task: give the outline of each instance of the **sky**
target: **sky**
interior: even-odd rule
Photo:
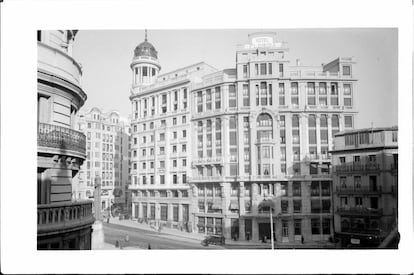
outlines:
[[[360,28],[346,29],[330,29],[261,29],[229,30],[225,29],[205,30],[148,30],[148,40],[156,48],[161,66],[161,74],[202,61],[220,70],[235,67],[237,45],[248,43],[248,34],[259,31],[269,31],[276,32],[278,41],[287,42],[289,49],[288,58],[294,65],[297,58],[301,60],[302,65],[318,66],[323,63],[327,63],[338,57],[354,57],[356,63],[353,68],[353,73],[357,80],[357,85],[354,89],[354,104],[359,113],[355,123],[356,128],[393,126],[398,124],[398,71],[397,62],[398,54],[397,29],[389,28],[364,29]],[[130,65],[135,47],[144,40],[144,30],[80,30],[76,36],[73,51],[74,58],[82,64],[83,70],[82,86],[89,97],[82,110],[97,106],[105,111],[118,110],[122,116],[128,116],[131,112],[131,105],[129,99],[132,77]]]

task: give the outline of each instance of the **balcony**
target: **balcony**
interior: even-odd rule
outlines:
[[[337,214],[345,216],[382,216],[383,210],[381,209],[376,209],[364,207],[338,207],[336,213],[337,211]]]
[[[75,156],[85,158],[86,154],[86,138],[84,134],[80,132],[67,128],[55,125],[48,124],[44,123],[38,123],[38,147],[43,147],[55,149],[59,151],[63,150],[66,151],[71,151],[75,152]]]
[[[378,194],[382,193],[382,187],[380,186],[377,188],[376,189],[368,187],[355,188],[355,187],[346,188],[342,188],[338,186],[336,188],[336,193],[339,195],[345,195],[350,194],[348,195],[355,194],[364,194],[368,195],[373,194]]]
[[[348,164],[336,165],[334,166],[336,174],[337,173],[345,173],[364,172],[372,172],[379,171],[380,169],[380,167],[378,163],[368,163],[364,164],[358,163],[354,163],[352,164]]]
[[[38,235],[44,234],[57,233],[64,230],[71,230],[85,226],[91,225],[95,220],[92,214],[92,208],[93,202],[88,200],[89,201],[72,202],[68,202],[48,204],[40,205],[37,206],[37,227]]]
[[[219,182],[223,180],[223,177],[221,176],[200,176],[196,177],[193,177],[189,179],[189,182],[203,183],[204,182]]]
[[[219,156],[217,157],[213,157],[199,158],[194,160],[193,164],[195,165],[199,165],[216,164],[222,164],[224,160],[223,157]]]
[[[332,179],[332,175],[329,173],[318,173],[316,174],[310,174],[311,178],[314,179],[325,179],[330,180]]]

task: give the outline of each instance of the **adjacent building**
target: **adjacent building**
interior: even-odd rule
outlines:
[[[79,172],[80,168],[86,157],[86,138],[84,134],[75,130],[76,115],[85,102],[87,97],[81,86],[82,69],[78,62],[72,58],[72,47],[77,31],[71,30],[57,30],[55,31],[37,31],[38,58],[37,81],[38,99],[37,167],[37,244],[38,250],[49,249],[91,249],[91,242],[92,224],[94,220],[92,213],[92,201],[88,200],[72,201],[72,179]]]
[[[193,143],[191,131],[190,94],[191,85],[196,81],[200,81],[203,76],[217,70],[203,62],[192,65],[164,74],[160,74],[161,66],[158,59],[158,54],[153,45],[149,43],[146,36],[144,41],[135,48],[132,62],[130,66],[132,71],[132,85],[130,99],[132,104],[131,141],[132,182],[129,188],[132,193],[132,218],[142,222],[147,222],[157,227],[166,226],[191,231],[193,221],[191,199],[191,191],[188,179],[191,173],[192,151]]]
[[[333,178],[335,219],[335,235],[340,241],[342,247],[377,247],[392,231],[397,229],[398,205],[398,127],[389,127],[387,128],[375,128],[363,129],[340,132],[335,135],[332,153],[332,160],[334,168]]]
[[[118,111],[103,112],[100,108],[95,107],[79,115],[79,119],[77,124],[77,128],[86,135],[86,160],[82,166],[76,178],[73,195],[75,199],[93,198],[95,185],[95,181],[98,177],[101,185],[101,210],[109,210],[117,208],[121,210],[126,210],[131,207],[127,204],[130,201],[128,189],[130,182],[129,172],[130,166],[129,159],[130,123],[128,119],[120,116]]]
[[[303,66],[299,60],[291,64],[288,54],[289,49],[286,43],[277,41],[275,33],[257,33],[249,36],[249,44],[239,46],[236,55],[236,68],[211,73],[203,77],[201,83],[193,83],[191,91],[191,138],[192,172],[190,181],[193,187],[194,227],[197,232],[205,234],[224,234],[226,238],[257,241],[271,238],[270,207],[274,208],[273,217],[276,243],[292,243],[327,241],[333,236],[333,219],[331,161],[329,152],[332,148],[334,134],[353,127],[356,119],[354,96],[356,92],[356,81],[353,71],[356,62],[351,58],[341,57],[320,66]]]

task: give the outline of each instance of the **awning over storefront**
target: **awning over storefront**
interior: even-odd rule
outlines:
[[[274,201],[269,199],[270,200],[263,200],[263,201],[259,203],[258,208],[259,210],[263,208],[273,208],[273,209],[275,208]]]
[[[239,210],[239,205],[238,201],[234,200],[230,202],[230,210]]]
[[[222,209],[222,205],[221,202],[214,202],[212,206],[212,209]]]

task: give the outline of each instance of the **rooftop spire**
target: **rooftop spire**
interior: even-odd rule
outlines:
[[[145,29],[145,41],[147,41],[147,29]]]

